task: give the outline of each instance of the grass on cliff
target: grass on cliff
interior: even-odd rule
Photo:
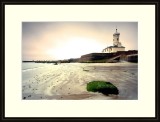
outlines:
[[[92,81],[88,83],[87,84],[87,91],[95,92],[99,92],[104,94],[106,95],[113,94],[117,94],[115,95],[119,94],[119,92],[118,88],[111,83],[110,82],[100,81]]]

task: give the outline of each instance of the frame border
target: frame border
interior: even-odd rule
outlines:
[[[158,84],[159,78],[159,72],[158,65],[159,67],[158,61],[159,63],[159,57],[158,53],[159,53],[158,49],[159,45],[158,39],[159,39],[159,1],[157,0],[133,1],[133,0],[129,2],[126,0],[121,0],[121,2],[120,2],[117,0],[110,0],[106,2],[98,0],[90,1],[65,1],[65,2],[60,0],[52,1],[35,1],[31,0],[25,1],[18,0],[14,1],[8,0],[2,0],[1,5],[1,40],[3,41],[0,41],[1,49],[1,74],[1,81],[2,79],[1,86],[1,103],[2,109],[1,119],[2,121],[11,120],[16,121],[14,120],[21,121],[27,120],[39,121],[37,120],[45,121],[43,120],[48,121],[52,120],[57,121],[103,121],[132,121],[130,120],[137,121],[147,121],[145,120],[154,121],[158,121],[159,119],[160,114],[159,113],[159,104],[158,106],[159,100],[159,82]],[[155,115],[156,117],[112,117],[29,117],[31,118],[23,117],[5,117],[5,94],[4,96],[5,90],[5,31],[5,5],[52,5],[50,4],[55,5],[155,5],[155,14],[156,18],[155,19],[156,23],[155,34],[156,39],[155,52],[156,57],[155,62],[155,70],[156,74],[155,75],[156,81],[155,85],[156,85],[155,93],[156,97],[155,102],[156,102],[155,111]]]

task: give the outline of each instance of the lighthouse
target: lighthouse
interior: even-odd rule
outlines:
[[[121,43],[119,42],[119,38],[120,34],[121,33],[117,32],[117,28],[116,31],[113,35],[113,46],[117,47],[121,47]]]
[[[113,46],[110,46],[102,50],[103,53],[113,53],[119,51],[125,51],[125,47],[123,46],[122,45],[120,41],[120,37],[119,39],[120,35],[120,34],[121,33],[117,32],[117,28],[116,27],[116,31],[113,35]]]

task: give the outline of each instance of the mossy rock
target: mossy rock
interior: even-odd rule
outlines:
[[[95,92],[99,92],[104,94],[106,95],[113,94],[117,94],[115,95],[119,94],[119,92],[118,88],[111,83],[110,82],[100,81],[92,81],[88,83],[87,84],[87,91]]]

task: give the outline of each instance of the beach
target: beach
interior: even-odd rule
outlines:
[[[56,65],[52,63],[46,63],[42,64],[38,63],[30,63],[31,67],[29,68],[22,68],[22,99],[25,100],[137,100],[138,98],[138,63],[120,62],[118,63],[63,63]],[[111,95],[107,96],[97,92],[88,92],[86,89],[87,83],[97,80],[98,80],[110,82],[115,85],[118,89],[120,94],[116,95]],[[23,63],[23,66],[29,65],[27,63]]]

